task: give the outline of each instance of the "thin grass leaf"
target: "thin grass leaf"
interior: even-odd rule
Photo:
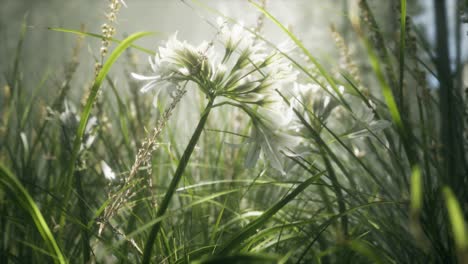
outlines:
[[[39,93],[42,89],[45,83],[49,76],[49,71],[46,71],[38,85],[35,87],[33,93],[29,102],[27,103],[26,108],[23,113],[20,124],[20,130],[22,131],[32,111],[34,104],[38,101],[37,98]]]
[[[0,182],[3,188],[9,189],[18,201],[21,206],[29,213],[33,220],[40,234],[46,243],[49,248],[53,253],[49,253],[54,257],[54,263],[66,264],[67,262],[60,249],[57,243],[42,214],[34,201],[28,192],[21,183],[7,168],[0,164]]]
[[[212,256],[208,257],[192,262],[194,264],[214,264],[218,263],[233,264],[243,263],[250,264],[275,264],[279,262],[279,257],[274,256],[270,254],[253,254],[237,254],[229,256]]]
[[[208,103],[205,108],[203,112],[196,128],[190,139],[188,144],[180,160],[176,170],[172,179],[169,185],[162,201],[159,206],[158,210],[156,214],[156,219],[164,216],[168,208],[173,195],[182,177],[186,167],[189,163],[190,157],[199,139],[208,118],[209,114],[213,107],[214,102],[214,98],[210,98]],[[142,263],[145,264],[149,264],[151,260],[152,249],[158,233],[161,227],[161,220],[152,225],[149,237],[146,241],[145,246]]]
[[[334,222],[341,217],[346,214],[347,215],[358,210],[363,209],[368,207],[372,207],[376,205],[387,205],[389,204],[394,205],[398,205],[398,203],[397,202],[389,201],[385,201],[381,202],[373,202],[357,206],[352,208],[348,208],[346,212],[335,215],[331,217],[326,221],[320,225],[319,230],[313,239],[312,238],[310,244],[307,245],[298,259],[296,263],[297,264],[301,263],[302,259],[306,256],[306,254],[318,240],[319,238],[328,227]]]
[[[468,261],[468,235],[465,224],[465,219],[460,205],[455,195],[451,189],[447,186],[442,188],[443,195],[445,200],[452,231],[454,237],[455,243],[459,256],[460,263],[465,263],[465,261]]]
[[[227,254],[240,246],[242,242],[248,238],[257,231],[255,230],[260,227],[273,217],[277,212],[291,201],[298,195],[304,191],[308,186],[320,179],[324,172],[320,172],[297,186],[292,192],[272,206],[259,217],[250,223],[245,227],[241,231],[230,238],[228,242],[221,246],[217,253],[218,255],[222,255]]]
[[[420,166],[415,166],[412,168],[411,183],[411,211],[412,213],[417,215],[421,211],[423,202],[423,188],[421,171],[419,167]]]
[[[80,118],[80,122],[74,139],[72,151],[66,173],[67,184],[67,189],[64,201],[67,201],[70,196],[71,188],[71,181],[75,169],[76,161],[80,148],[82,140],[91,111],[93,105],[97,97],[100,88],[103,81],[107,75],[110,70],[112,66],[124,51],[135,41],[140,38],[153,34],[154,33],[148,32],[139,32],[129,36],[125,40],[120,43],[110,55],[100,71],[94,82]],[[60,220],[60,224],[62,225],[66,222],[63,213]]]
[[[332,77],[310,52],[308,50],[298,38],[280,22],[270,13],[261,6],[257,4],[251,0],[248,1],[254,6],[268,18],[276,24],[280,29],[284,31],[303,52],[312,63],[316,66],[320,73],[327,81],[338,96],[345,107],[349,109],[350,108],[344,99],[336,84],[336,83]]]
[[[347,243],[348,248],[349,247],[354,251],[364,256],[365,256],[374,263],[380,264],[387,263],[388,263],[378,252],[375,247],[364,241],[360,240],[354,240]]]
[[[392,91],[390,87],[387,83],[380,63],[374,51],[369,43],[365,37],[362,37],[365,43],[371,64],[374,71],[381,87],[383,95],[390,112],[393,121],[396,126],[401,134],[405,134],[405,132],[400,113],[398,108]]]
[[[238,192],[241,190],[239,189],[231,189],[233,190],[224,191],[213,194],[206,197],[203,197],[196,201],[190,204],[176,210],[167,212],[164,216],[154,218],[150,222],[146,223],[138,228],[127,235],[127,238],[132,238],[137,236],[137,235],[142,233],[150,228],[155,224],[164,220],[174,215],[179,212],[187,210],[197,205],[205,203],[215,199],[216,198],[233,193]],[[118,246],[126,241],[122,241],[117,243]]]
[[[399,85],[399,97],[401,105],[401,106],[405,105],[403,103],[403,97],[404,99],[403,93],[405,65],[405,56],[406,34],[406,8],[406,0],[401,0],[400,2],[401,8],[400,29],[400,36],[399,57],[399,70],[400,74]]]
[[[54,31],[68,33],[76,34],[78,35],[92,37],[101,39],[105,39],[106,38],[102,35],[93,33],[70,29],[49,27],[48,29]],[[155,55],[155,52],[149,49],[133,44],[132,44],[128,47],[134,48],[150,55]],[[113,38],[108,39],[111,41],[119,44],[123,42],[124,41]],[[160,34],[157,32],[152,32],[152,34]]]

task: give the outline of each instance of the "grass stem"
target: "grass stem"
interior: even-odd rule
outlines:
[[[170,201],[175,192],[177,186],[180,181],[191,156],[196,145],[199,139],[211,110],[213,108],[214,98],[210,98],[208,103],[204,110],[197,126],[182,156],[180,160],[174,176],[160,205],[156,215],[156,218],[162,217],[168,209]],[[142,263],[145,264],[151,263],[150,262],[153,246],[157,236],[158,232],[160,231],[162,222],[159,221],[153,225],[148,238],[146,242],[143,257]]]

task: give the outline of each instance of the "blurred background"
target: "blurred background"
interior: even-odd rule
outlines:
[[[106,21],[105,12],[109,1],[85,0],[73,1],[51,0],[2,0],[0,12],[0,35],[2,40],[0,44],[0,72],[4,73],[11,70],[20,33],[22,21],[25,20],[27,26],[22,57],[24,62],[23,72],[26,82],[36,83],[47,69],[60,74],[58,70],[71,55],[76,39],[75,35],[50,31],[48,27],[59,27],[78,30],[83,26],[87,32],[100,33],[102,24]],[[180,38],[195,43],[213,38],[215,30],[207,21],[215,24],[217,15],[208,11],[201,5],[206,5],[228,16],[243,22],[247,25],[255,26],[259,12],[245,0],[202,0],[197,2],[173,0],[126,0],[128,8],[122,8],[117,19],[117,33],[115,37],[121,39],[123,35],[141,31],[156,31],[164,34],[145,38],[137,43],[145,47],[154,50],[167,36],[178,30]],[[305,44],[323,64],[336,64],[337,51],[331,36],[329,27],[333,24],[346,39],[352,34],[348,34],[350,30],[349,16],[357,15],[357,0],[336,0],[330,1],[308,0],[266,0],[266,8],[302,39]],[[421,33],[431,42],[434,38],[434,22],[432,1],[425,0],[408,1],[408,12]],[[379,20],[389,22],[380,24],[385,34],[394,34],[398,26],[392,1],[374,1],[369,1]],[[93,73],[93,57],[98,54],[100,39],[86,38],[84,46],[85,50],[81,54],[79,72],[83,74]],[[283,40],[287,37],[267,19],[262,31],[268,39],[275,41]],[[447,11],[450,25],[451,41],[454,37],[454,27],[457,10],[454,0],[448,0]],[[351,50],[353,48],[352,40],[348,39]],[[466,58],[468,49],[462,49]],[[140,64],[146,64],[146,58],[142,59]],[[467,42],[465,38],[462,47],[466,47]],[[454,48],[451,44],[451,53],[454,54]],[[468,31],[465,23],[464,33]]]

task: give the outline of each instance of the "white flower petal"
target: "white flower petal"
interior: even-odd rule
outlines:
[[[184,67],[182,68],[181,68],[178,70],[181,74],[185,76],[189,76],[190,75],[190,71],[186,68]]]
[[[143,86],[140,90],[143,94],[144,93],[148,91],[152,88],[154,87],[157,82],[158,81],[154,80],[150,82]]]
[[[156,72],[157,71],[157,67],[156,66],[157,62],[159,62],[159,60],[155,55],[154,60],[154,62],[152,57],[148,57],[149,63],[153,72]]]
[[[144,81],[147,80],[156,80],[161,78],[161,76],[160,75],[150,76],[146,76],[134,73],[131,73],[132,77],[135,79]]]
[[[221,17],[217,17],[217,25],[221,27],[225,25],[226,24],[226,20],[225,19]]]
[[[110,181],[115,180],[116,178],[116,176],[112,169],[111,169],[105,161],[101,160],[101,164],[100,162],[101,168],[105,178]]]

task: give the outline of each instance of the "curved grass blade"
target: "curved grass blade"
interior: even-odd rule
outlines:
[[[244,249],[248,248],[256,243],[263,241],[261,240],[265,240],[269,237],[277,236],[282,232],[289,230],[292,232],[296,232],[298,233],[296,229],[301,226],[304,225],[310,224],[311,222],[315,222],[318,220],[314,219],[310,219],[308,220],[292,222],[289,222],[271,227],[265,229],[259,232],[258,232],[247,239],[244,244],[245,244]]]
[[[380,63],[375,52],[366,38],[363,35],[362,39],[364,40],[367,51],[371,65],[375,73],[381,87],[384,98],[391,115],[392,119],[395,124],[401,135],[405,135],[405,132],[400,113],[398,108],[392,91],[386,80]]]
[[[290,37],[290,38],[302,51],[307,57],[317,68],[321,75],[325,78],[339,98],[345,107],[350,108],[344,99],[336,84],[336,83],[332,77],[310,52],[308,50],[297,37],[280,22],[270,13],[261,6],[257,4],[251,0],[248,1],[254,6],[268,18],[273,22]]]
[[[29,213],[33,220],[40,234],[53,254],[51,253],[55,263],[67,263],[65,258],[62,253],[48,225],[39,209],[34,201],[28,192],[21,183],[7,168],[0,164],[0,182],[1,186],[10,190],[18,201],[21,206]]]
[[[262,263],[266,264],[270,263],[274,264],[279,263],[279,257],[274,255],[260,254],[235,254],[237,255],[225,256],[214,256],[208,257],[191,263],[196,264],[208,264],[223,263],[227,264],[232,263],[232,264],[239,263]]]
[[[154,218],[149,222],[139,227],[138,228],[127,235],[127,238],[133,238],[138,235],[149,229],[156,224],[174,215],[179,211],[182,211],[187,210],[197,205],[212,201],[216,198],[231,194],[240,191],[240,189],[233,189],[229,190],[215,193],[205,197],[203,197],[183,207],[176,210],[167,212],[162,216]],[[120,245],[126,241],[119,241],[116,245]]]
[[[304,191],[308,186],[312,184],[320,178],[325,172],[323,171],[311,177],[307,180],[298,185],[293,191],[267,210],[262,215],[242,229],[240,232],[235,235],[227,242],[222,246],[220,248],[217,252],[218,255],[224,255],[235,249],[240,246],[242,242],[254,233],[255,233],[257,228],[258,228],[268,221],[275,214],[298,195]]]
[[[415,166],[412,168],[411,185],[411,211],[412,215],[418,215],[422,208],[423,200],[423,198],[422,189],[423,191],[421,171],[419,167],[420,166]]]
[[[78,35],[92,37],[102,39],[106,38],[104,36],[99,34],[70,29],[60,28],[54,28],[50,27],[47,29],[54,31],[68,33],[76,34]],[[137,45],[131,44],[130,47],[141,51],[150,55],[155,55],[155,52],[153,51]],[[110,38],[109,40],[116,43],[121,43],[124,41],[113,38]],[[153,34],[158,34],[158,32],[153,32]]]
[[[444,196],[449,217],[457,251],[459,259],[459,263],[466,263],[468,260],[468,235],[465,224],[465,221],[461,207],[455,195],[452,190],[448,187],[443,187],[442,191]]]
[[[67,189],[64,201],[66,202],[70,196],[71,188],[71,181],[75,167],[76,160],[79,152],[82,139],[85,131],[86,125],[90,115],[92,107],[97,97],[100,88],[102,83],[109,71],[112,66],[120,56],[127,48],[131,46],[133,42],[140,38],[153,34],[154,33],[148,32],[138,32],[128,37],[120,43],[110,55],[108,59],[104,64],[97,77],[92,87],[81,116],[80,121],[73,144],[72,152],[71,155],[67,170],[67,185]],[[63,225],[65,220],[63,214],[60,220],[60,224]]]
[[[162,201],[159,206],[158,210],[156,214],[156,219],[164,216],[168,208],[173,195],[177,188],[177,186],[180,181],[182,177],[186,167],[189,163],[190,157],[198,141],[203,130],[214,103],[214,98],[210,98],[208,103],[204,110],[196,128],[190,139],[188,144],[180,160],[176,170],[172,179],[169,185]],[[161,221],[158,221],[153,225],[148,238],[145,244],[145,246],[142,263],[146,264],[150,263],[153,246],[156,239],[158,233],[161,228]]]
[[[388,263],[378,252],[372,245],[367,242],[360,240],[354,240],[347,243],[348,248],[349,247],[354,251],[366,257],[374,263],[380,264],[387,263]]]
[[[360,205],[352,208],[348,208],[346,212],[335,215],[330,218],[326,221],[320,225],[319,230],[315,236],[311,241],[305,248],[300,256],[296,262],[296,264],[299,264],[305,256],[307,252],[308,251],[309,251],[322,234],[331,224],[344,215],[350,214],[355,211],[376,205],[398,205],[398,202],[390,201],[381,201],[377,202],[373,202],[365,204]]]

